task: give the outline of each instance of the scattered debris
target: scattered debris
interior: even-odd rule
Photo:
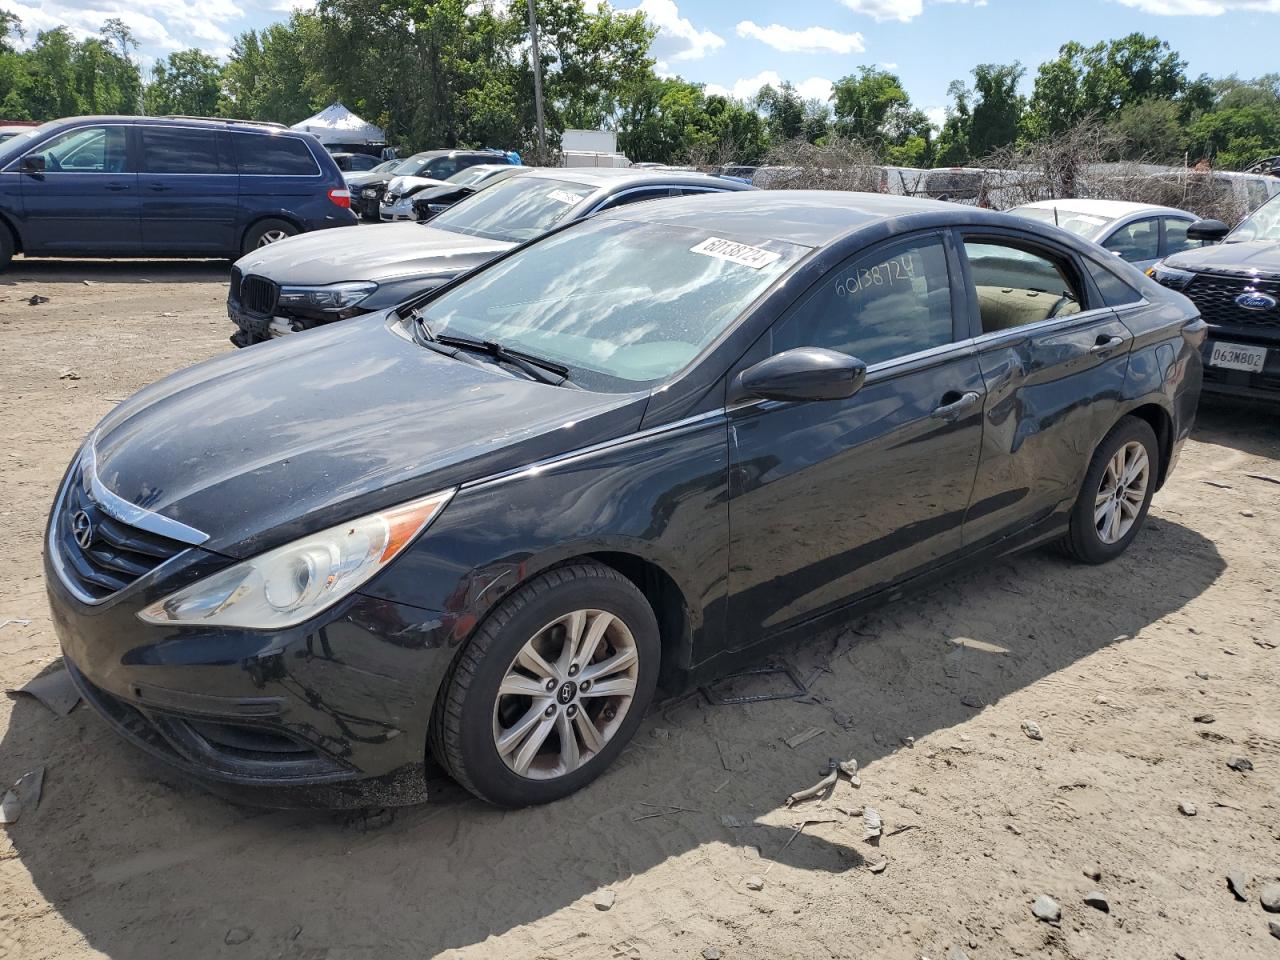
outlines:
[[[40,305],[49,302],[50,297],[34,294],[25,301],[30,305]]]
[[[6,791],[0,801],[0,824],[8,825],[17,822],[21,814],[21,802],[15,786]]]
[[[253,936],[253,931],[244,927],[233,927],[228,930],[224,938],[224,943],[228,945],[240,945],[250,940]]]
[[[5,691],[12,696],[23,694],[33,697],[58,716],[65,717],[74,709],[81,699],[79,692],[64,667],[54,672],[35,677],[21,688]]]
[[[725,741],[717,739],[716,744],[722,766],[727,772],[744,772],[748,769],[746,755],[742,752],[733,748]]]
[[[1083,869],[1083,873],[1085,877],[1095,882],[1101,882],[1102,874],[1101,868],[1097,865],[1091,865]]]
[[[637,822],[657,817],[672,815],[678,813],[701,813],[702,811],[691,808],[685,808],[677,805],[640,802],[641,806],[657,808],[656,812],[642,815],[638,817],[632,818],[632,822]]]
[[[1037,741],[1043,740],[1043,734],[1038,724],[1031,720],[1024,720],[1021,725],[1021,729],[1028,738]]]
[[[598,891],[594,899],[594,905],[597,910],[602,911],[608,911],[613,907],[616,901],[616,893],[612,890],[607,889]]]
[[[33,622],[29,619],[23,618],[11,618],[0,622],[0,630],[11,624],[15,624],[21,626],[29,626]]]
[[[95,285],[95,281],[91,281],[86,279],[82,281],[85,286],[91,286]]]
[[[1086,894],[1082,900],[1085,904],[1104,913],[1110,913],[1109,901],[1103,892],[1099,890],[1095,890]]]
[[[1247,902],[1248,898],[1247,889],[1247,882],[1244,875],[1236,870],[1226,875],[1227,884],[1229,889],[1238,901]]]
[[[1232,485],[1208,479],[1204,479],[1200,481],[1207,485],[1220,489],[1232,489]]]
[[[884,834],[885,837],[893,837],[919,828],[917,824],[906,824]]]
[[[1017,836],[1021,836],[1023,831],[1014,823],[1007,823],[1006,827],[1010,832]]]
[[[726,786],[730,783],[732,778],[728,777],[725,780],[712,790],[712,794],[718,793]]]
[[[792,833],[779,849],[776,856],[780,856],[794,841],[803,831],[807,826],[825,823],[835,823],[839,821],[835,818],[811,818],[800,822]],[[763,875],[767,876],[769,872],[776,863],[776,859],[769,864]]]
[[[1199,714],[1193,717],[1193,722],[1204,724],[1210,724],[1214,723],[1216,719],[1213,714],[1205,713],[1203,714]]]
[[[730,828],[740,828],[744,826],[744,822],[737,817],[731,814],[724,814],[720,817],[723,826]]]
[[[64,380],[78,381],[82,378],[79,373],[73,369],[65,369],[59,374],[59,379]]]
[[[1254,638],[1254,643],[1264,649],[1275,649],[1277,645],[1276,643],[1258,638]]]
[[[764,879],[756,875],[752,875],[745,880],[745,885],[748,890],[759,891],[763,889],[764,885]]]
[[[1272,936],[1280,940],[1280,922],[1274,921],[1269,921],[1269,930]]]
[[[1242,773],[1254,770],[1253,765],[1249,759],[1240,757],[1228,761],[1227,766],[1232,769]]]
[[[1280,884],[1270,883],[1263,888],[1259,894],[1259,900],[1263,908],[1267,911],[1273,913],[1280,913]]]
[[[1275,484],[1280,485],[1280,477],[1265,474],[1247,473],[1246,476],[1250,478],[1272,483]]]
[[[1211,675],[1206,671],[1201,670],[1197,670],[1195,675],[1200,679],[1206,681],[1211,679]]]
[[[1036,918],[1049,923],[1058,923],[1061,918],[1061,907],[1051,898],[1044,894],[1037,896],[1032,905],[1032,912]]]
[[[816,783],[810,787],[790,794],[785,801],[785,806],[790,807],[796,803],[821,795],[830,796],[838,781],[840,774],[846,775],[854,786],[860,786],[860,778],[858,774],[858,765],[855,758],[851,758],[847,761],[838,761],[833,758],[828,761],[827,773]]]
[[[967,695],[962,697],[960,702],[964,706],[976,709],[982,709],[984,705],[980,698],[972,695]]]
[[[886,871],[889,862],[885,859],[881,859],[869,865],[870,872],[874,874],[880,874]]]
[[[952,945],[947,953],[945,960],[969,960],[968,954],[958,945]]]
[[[669,729],[656,727],[650,730],[650,735],[652,739],[669,740],[671,737],[671,732]]]
[[[900,743],[908,749],[914,749],[915,742],[915,738],[911,736],[907,736],[900,738]]]
[[[807,694],[808,690],[803,682],[789,665],[783,665],[751,669],[723,677],[711,684],[704,685],[699,688],[703,696],[711,705],[727,705],[744,704],[798,698]],[[733,696],[724,696],[717,691],[736,681],[749,677],[783,675],[792,685],[792,689],[760,694]]]
[[[789,738],[784,741],[788,747],[795,749],[807,742],[825,733],[824,729],[817,727],[812,727],[804,731]]]
[[[1193,817],[1197,815],[1197,808],[1195,804],[1187,800],[1183,800],[1178,803],[1178,809],[1184,816]]]
[[[720,950],[716,947],[712,946],[707,946],[701,952],[702,960],[721,960],[722,955]]]
[[[883,822],[877,810],[871,807],[866,807],[863,812],[864,830],[863,840],[876,846],[883,833]]]
[[[1240,516],[1247,518],[1253,518],[1256,514],[1252,511],[1248,510],[1240,511]]]

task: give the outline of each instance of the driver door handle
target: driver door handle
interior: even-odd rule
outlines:
[[[982,396],[977,392],[971,391],[960,394],[955,391],[950,391],[942,397],[942,403],[932,411],[931,416],[936,419],[955,421],[973,411],[979,404]]]
[[[1098,342],[1090,348],[1090,353],[1096,356],[1104,357],[1113,352],[1125,342],[1124,338],[1119,336],[1112,336],[1108,338],[1099,337]]]
[[[117,192],[124,191],[129,189],[129,185],[124,183],[109,183],[106,188],[108,191]]]

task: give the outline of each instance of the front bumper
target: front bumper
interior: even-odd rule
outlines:
[[[1202,350],[1204,365],[1203,392],[1280,403],[1280,337],[1261,336],[1255,331],[1233,327],[1211,326]],[[1211,361],[1215,343],[1224,343],[1258,348],[1267,351],[1261,371],[1233,370],[1214,365]]]
[[[393,203],[379,203],[379,217],[381,221],[387,222],[413,220],[417,219],[413,207],[413,196],[408,196],[399,199]]]
[[[448,618],[419,608],[354,594],[309,623],[282,632],[162,627],[143,623],[135,614],[148,604],[230,562],[194,546],[101,602],[87,603],[73,594],[49,555],[59,545],[46,538],[45,577],[53,621],[69,671],[85,698],[116,732],[141,749],[220,792],[265,805],[335,807],[414,802],[424,799],[428,723],[432,704],[452,655]]]

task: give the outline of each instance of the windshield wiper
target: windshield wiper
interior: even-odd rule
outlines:
[[[419,311],[414,311],[414,338],[420,344],[441,353],[476,364],[480,362],[461,352],[467,350],[486,354],[501,363],[506,363],[519,369],[532,379],[555,386],[572,385],[568,375],[570,370],[564,365],[517,350],[513,350],[496,341],[483,341],[446,334],[436,334]]]

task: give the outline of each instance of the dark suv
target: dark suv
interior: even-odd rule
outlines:
[[[1226,238],[1224,243],[1179,252],[1154,265],[1147,273],[1163,285],[1182,292],[1195,303],[1211,330],[1203,348],[1205,391],[1280,402],[1280,193],[1262,205],[1233,230],[1216,220],[1198,221],[1188,229],[1188,238],[1213,241]]]
[[[336,164],[313,136],[276,125],[209,119],[106,116],[54,120],[9,144],[0,144],[0,268],[18,251],[33,256],[179,256],[234,257],[278,239],[321,228],[354,225],[349,192]]]
[[[379,207],[387,185],[393,177],[402,176],[429,178],[444,181],[466,167],[482,164],[520,163],[518,156],[493,149],[456,149],[452,150],[438,149],[415,154],[403,160],[391,171],[386,172],[379,177],[362,178],[358,192],[352,197],[353,207],[362,218],[373,221],[381,219]]]

